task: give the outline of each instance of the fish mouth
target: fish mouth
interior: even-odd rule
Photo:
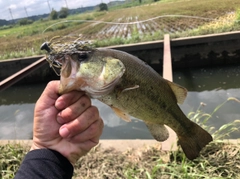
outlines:
[[[77,78],[77,71],[79,67],[79,64],[74,60],[73,59],[70,55],[66,55],[65,54],[64,59],[61,59],[61,63],[62,67],[61,68],[60,79],[59,94],[64,94],[74,90],[79,90],[85,85],[85,81],[83,79],[79,78]]]
[[[64,94],[74,90],[81,91],[85,91],[87,95],[93,98],[98,98],[102,96],[110,93],[120,81],[122,76],[125,71],[125,67],[123,63],[119,60],[111,57],[102,57],[99,61],[99,56],[95,56],[89,57],[83,60],[79,60],[79,54],[65,54],[60,60],[56,59],[60,64],[60,61],[62,65],[61,69],[60,78],[59,94]]]

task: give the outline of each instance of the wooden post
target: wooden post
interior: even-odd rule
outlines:
[[[170,81],[173,81],[172,70],[172,64],[171,53],[170,38],[169,34],[165,34],[164,37],[164,44],[163,61],[163,78],[164,78]],[[167,126],[166,126],[169,132],[169,138],[165,141],[162,144],[162,150],[175,150],[177,149],[177,145],[176,144],[177,138],[176,134],[172,129]]]
[[[172,64],[171,53],[170,38],[169,34],[165,34],[164,37],[164,45],[163,62],[163,78],[164,78],[170,81],[173,81],[172,70]]]

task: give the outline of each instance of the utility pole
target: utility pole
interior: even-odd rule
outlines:
[[[50,13],[51,13],[51,8],[49,2],[49,0],[47,0],[48,5]]]
[[[26,7],[24,7],[25,12],[28,19],[28,15]]]
[[[67,0],[65,0],[66,6],[67,9],[68,7],[68,5]]]
[[[14,21],[11,9],[10,7],[9,10],[13,23],[15,24],[15,21]]]

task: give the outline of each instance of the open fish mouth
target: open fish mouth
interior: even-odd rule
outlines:
[[[51,39],[50,42],[45,42],[41,45],[40,49],[42,50],[46,50],[48,53],[46,60],[47,60],[50,65],[50,66],[59,77],[60,75],[60,69],[61,69],[63,64],[65,61],[66,55],[70,55],[70,56],[74,54],[82,54],[82,52],[88,52],[92,50],[92,44],[87,41],[81,41],[78,39],[72,42],[64,42],[60,40],[56,40],[60,38],[60,36],[58,36]]]
[[[108,93],[113,90],[120,80],[125,71],[125,67],[123,63],[118,59],[105,54],[104,56],[98,49],[93,48],[89,42],[82,41],[76,40],[71,43],[64,43],[60,41],[54,41],[52,40],[49,42],[42,43],[41,50],[46,50],[48,53],[46,60],[49,62],[50,66],[60,78],[60,84],[59,93],[63,94],[73,90],[79,90],[84,91],[92,97],[97,98]]]

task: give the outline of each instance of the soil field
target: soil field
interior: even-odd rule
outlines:
[[[0,42],[1,48],[0,55],[0,59],[28,56],[44,53],[40,51],[39,47],[44,41],[48,41],[55,36],[64,36],[71,40],[79,38],[82,40],[94,40],[97,46],[102,46],[115,45],[138,42],[156,40],[161,40],[166,33],[170,34],[171,38],[191,36],[204,34],[224,32],[240,30],[240,23],[238,23],[240,4],[240,0],[200,0],[169,0],[167,1],[161,1],[154,3],[145,4],[140,6],[112,10],[105,12],[94,12],[70,16],[66,19],[69,22],[61,22],[61,20],[49,21],[44,20],[34,22],[33,24],[24,26],[17,26],[7,29],[0,29]]]

